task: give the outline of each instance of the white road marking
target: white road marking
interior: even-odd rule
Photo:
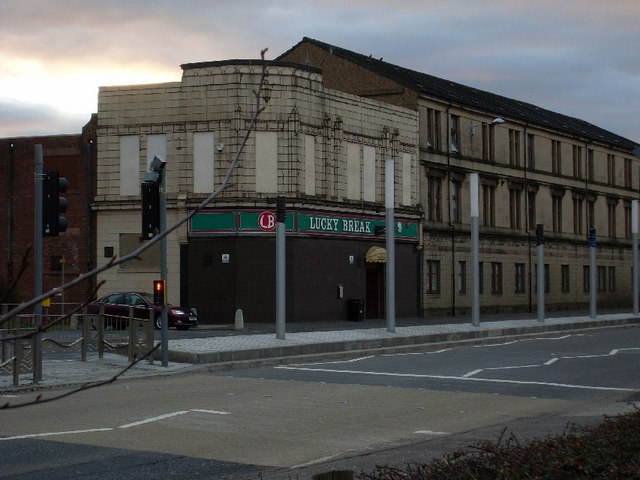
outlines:
[[[437,435],[448,435],[450,434],[446,432],[442,432],[427,430],[417,430],[419,431],[415,431],[414,434]]]
[[[372,355],[368,356],[360,357],[356,358],[347,360],[341,360],[326,362],[319,362],[307,363],[293,364],[295,365],[306,366],[321,365],[334,364],[349,363],[353,363],[373,358],[375,357],[375,355]]]
[[[465,378],[473,376],[483,371],[483,369],[477,369],[463,375]]]
[[[514,340],[502,343],[488,344],[474,345],[474,348],[492,347],[512,345],[521,342],[527,341],[546,340],[561,340],[569,338],[573,336],[587,336],[584,334],[568,334],[563,336],[557,337],[541,337],[522,339]]]
[[[229,412],[219,411],[203,409],[190,409],[191,412],[195,412],[212,414],[217,415],[227,415],[231,413]]]
[[[0,441],[4,441],[24,439],[42,437],[46,437],[63,435],[78,434],[84,433],[103,432],[115,430],[112,428],[97,428],[95,429],[76,430],[70,431],[54,432],[50,432],[31,434],[20,435],[8,437],[0,437]]]
[[[149,423],[155,422],[169,418],[189,413],[189,411],[178,411],[175,412],[158,416],[149,418],[136,422],[119,426],[120,429],[125,429],[138,426]]]
[[[193,412],[204,413],[216,415],[227,415],[231,412],[220,411],[205,409],[196,409],[198,408],[185,411],[178,411],[167,414],[149,418],[136,422],[134,422],[116,427],[119,429],[126,429],[158,421]],[[31,434],[20,435],[8,437],[0,437],[0,441],[3,441],[52,436],[98,432],[114,431],[116,428],[108,427],[106,428],[102,428],[54,432],[50,432]]]
[[[566,384],[550,382],[522,381],[499,379],[490,379],[469,377],[441,375],[411,374],[349,370],[325,369],[317,369],[301,367],[287,366],[276,366],[277,369],[297,370],[315,372],[334,373],[364,375],[415,378],[424,378],[450,380],[469,381],[473,381],[491,383],[501,383],[521,385],[528,385],[547,386],[576,389],[607,391],[635,392],[638,389],[615,387],[607,387],[583,385]]]

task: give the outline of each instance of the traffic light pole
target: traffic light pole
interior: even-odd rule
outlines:
[[[161,333],[161,349],[162,347],[161,359],[163,367],[168,367],[168,309],[165,301],[162,306],[161,317],[162,326]],[[160,232],[166,231],[166,201],[165,168],[159,168],[160,206]],[[167,278],[167,237],[163,236],[160,242],[161,256],[161,278],[164,282],[166,290]]]
[[[34,149],[35,165],[35,214],[34,237],[34,296],[38,297],[42,295],[42,283],[43,229],[43,196],[42,191],[44,170],[43,163],[43,148],[41,144],[37,144]],[[42,337],[41,331],[42,321],[42,303],[38,302],[34,307],[35,320],[36,330],[34,338],[33,361],[33,383],[39,383],[42,379],[42,347],[41,343]]]

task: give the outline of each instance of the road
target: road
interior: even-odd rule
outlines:
[[[414,354],[375,356],[344,361],[123,381],[50,403],[0,413],[0,478],[27,479],[88,478],[92,479],[211,478],[308,478],[312,473],[335,468],[371,468],[377,463],[401,464],[431,458],[483,438],[494,439],[506,425],[519,435],[530,436],[560,430],[568,420],[592,423],[601,419],[603,413],[615,414],[631,408],[627,402],[636,400],[640,385],[637,368],[640,351],[640,327],[551,336],[479,346],[466,346]],[[35,394],[25,392],[23,401]]]

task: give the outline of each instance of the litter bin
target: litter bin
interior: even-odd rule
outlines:
[[[364,302],[359,299],[348,299],[347,304],[347,317],[349,321],[364,321]]]

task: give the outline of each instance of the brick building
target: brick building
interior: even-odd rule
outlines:
[[[268,62],[268,87],[263,93],[264,109],[227,190],[210,206],[168,237],[168,301],[197,307],[201,323],[232,323],[236,308],[242,308],[246,321],[273,321],[275,317],[275,233],[271,230],[275,196],[285,196],[287,207],[287,321],[347,319],[349,300],[365,300],[368,317],[384,316],[384,239],[377,228],[385,224],[385,159],[395,160],[396,255],[398,316],[412,317],[418,314],[419,224],[421,213],[418,203],[418,123],[415,111],[327,88],[321,70],[287,62]],[[97,142],[98,146],[97,171],[99,180],[94,203],[97,213],[97,263],[101,265],[138,247],[141,241],[140,183],[155,155],[166,161],[168,225],[173,223],[205,199],[220,182],[237,150],[256,107],[254,95],[261,77],[262,61],[224,61],[182,65],[182,81],[155,85],[104,87],[99,92]],[[104,273],[102,293],[119,289],[149,290],[153,279],[159,276],[159,253],[156,247],[138,259]]]
[[[34,289],[34,242],[35,180],[35,145],[39,144],[43,146],[44,167],[45,171],[60,171],[60,176],[68,178],[69,188],[64,195],[68,200],[68,210],[64,215],[68,220],[68,229],[57,237],[43,237],[43,291],[47,291],[59,285],[64,281],[86,272],[93,267],[95,235],[95,223],[89,202],[96,184],[93,174],[95,159],[95,117],[83,129],[82,133],[75,135],[6,138],[0,139],[0,178],[2,183],[0,209],[0,294],[4,294],[12,283],[16,282],[14,289],[5,298],[4,303],[20,302],[33,297]],[[84,302],[91,297],[94,282],[90,281],[51,300],[54,306],[62,301],[74,303]]]

